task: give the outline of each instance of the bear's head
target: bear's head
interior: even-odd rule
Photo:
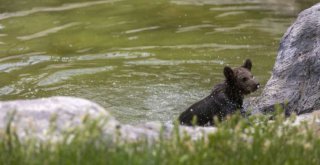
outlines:
[[[250,59],[247,59],[242,66],[237,68],[231,69],[230,67],[226,66],[224,69],[224,73],[226,80],[227,84],[233,87],[235,89],[240,91],[238,92],[245,95],[255,91],[259,88],[260,84],[255,79],[251,73],[252,63]]]

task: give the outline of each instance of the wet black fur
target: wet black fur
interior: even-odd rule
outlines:
[[[179,120],[180,124],[189,126],[193,124],[203,126],[209,126],[214,125],[214,116],[220,121],[224,120],[227,116],[233,114],[238,110],[242,110],[243,100],[245,94],[248,94],[240,91],[244,90],[237,84],[237,80],[236,76],[234,72],[231,68],[226,66],[224,69],[224,73],[226,80],[222,83],[216,85],[210,95],[192,105],[179,116]],[[250,71],[252,66],[251,61],[247,60],[242,67]],[[257,82],[257,87],[259,85]]]

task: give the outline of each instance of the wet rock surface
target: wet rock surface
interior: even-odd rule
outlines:
[[[245,105],[245,109],[252,109],[254,113],[265,113],[274,110],[274,105],[279,104],[284,108],[287,115],[289,115],[294,112],[300,114],[311,112],[320,108],[320,3],[319,3],[301,12],[296,20],[288,29],[281,41],[278,53],[271,77],[267,83],[261,95],[261,96],[249,101]]]

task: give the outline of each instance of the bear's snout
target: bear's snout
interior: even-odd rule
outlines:
[[[258,82],[256,82],[254,86],[254,90],[252,91],[255,91],[260,88],[260,83]]]
[[[258,84],[256,86],[258,90],[260,87],[260,83],[256,83]]]
[[[250,89],[250,93],[253,92],[254,92],[260,88],[260,83],[255,79],[256,78],[252,76],[252,77],[249,84],[247,85],[250,86],[251,90]]]
[[[253,79],[247,82],[248,83],[243,84],[243,93],[245,94],[249,94],[253,92],[254,92],[259,89],[260,85],[260,83]]]

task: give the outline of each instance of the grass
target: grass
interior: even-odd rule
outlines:
[[[92,165],[107,164],[119,164],[132,165],[136,164],[151,165],[162,164],[166,165],[189,164],[228,164],[245,165],[249,164],[270,165],[282,164],[280,165],[320,164],[320,139],[317,132],[317,127],[312,124],[303,124],[299,126],[292,126],[292,124],[283,124],[284,117],[280,115],[270,122],[266,117],[252,117],[247,120],[241,119],[237,116],[225,122],[219,124],[217,132],[205,138],[195,141],[186,136],[182,136],[173,131],[172,137],[168,139],[160,136],[158,141],[152,144],[146,141],[142,141],[129,143],[116,143],[110,139],[102,135],[102,131],[96,122],[90,122],[86,124],[86,128],[78,128],[64,134],[63,139],[55,142],[45,141],[40,142],[33,139],[29,139],[23,142],[18,139],[14,130],[10,129],[10,124],[0,138],[0,165],[28,164],[33,165],[61,164],[66,165],[88,164]],[[180,129],[176,126],[176,130]]]

